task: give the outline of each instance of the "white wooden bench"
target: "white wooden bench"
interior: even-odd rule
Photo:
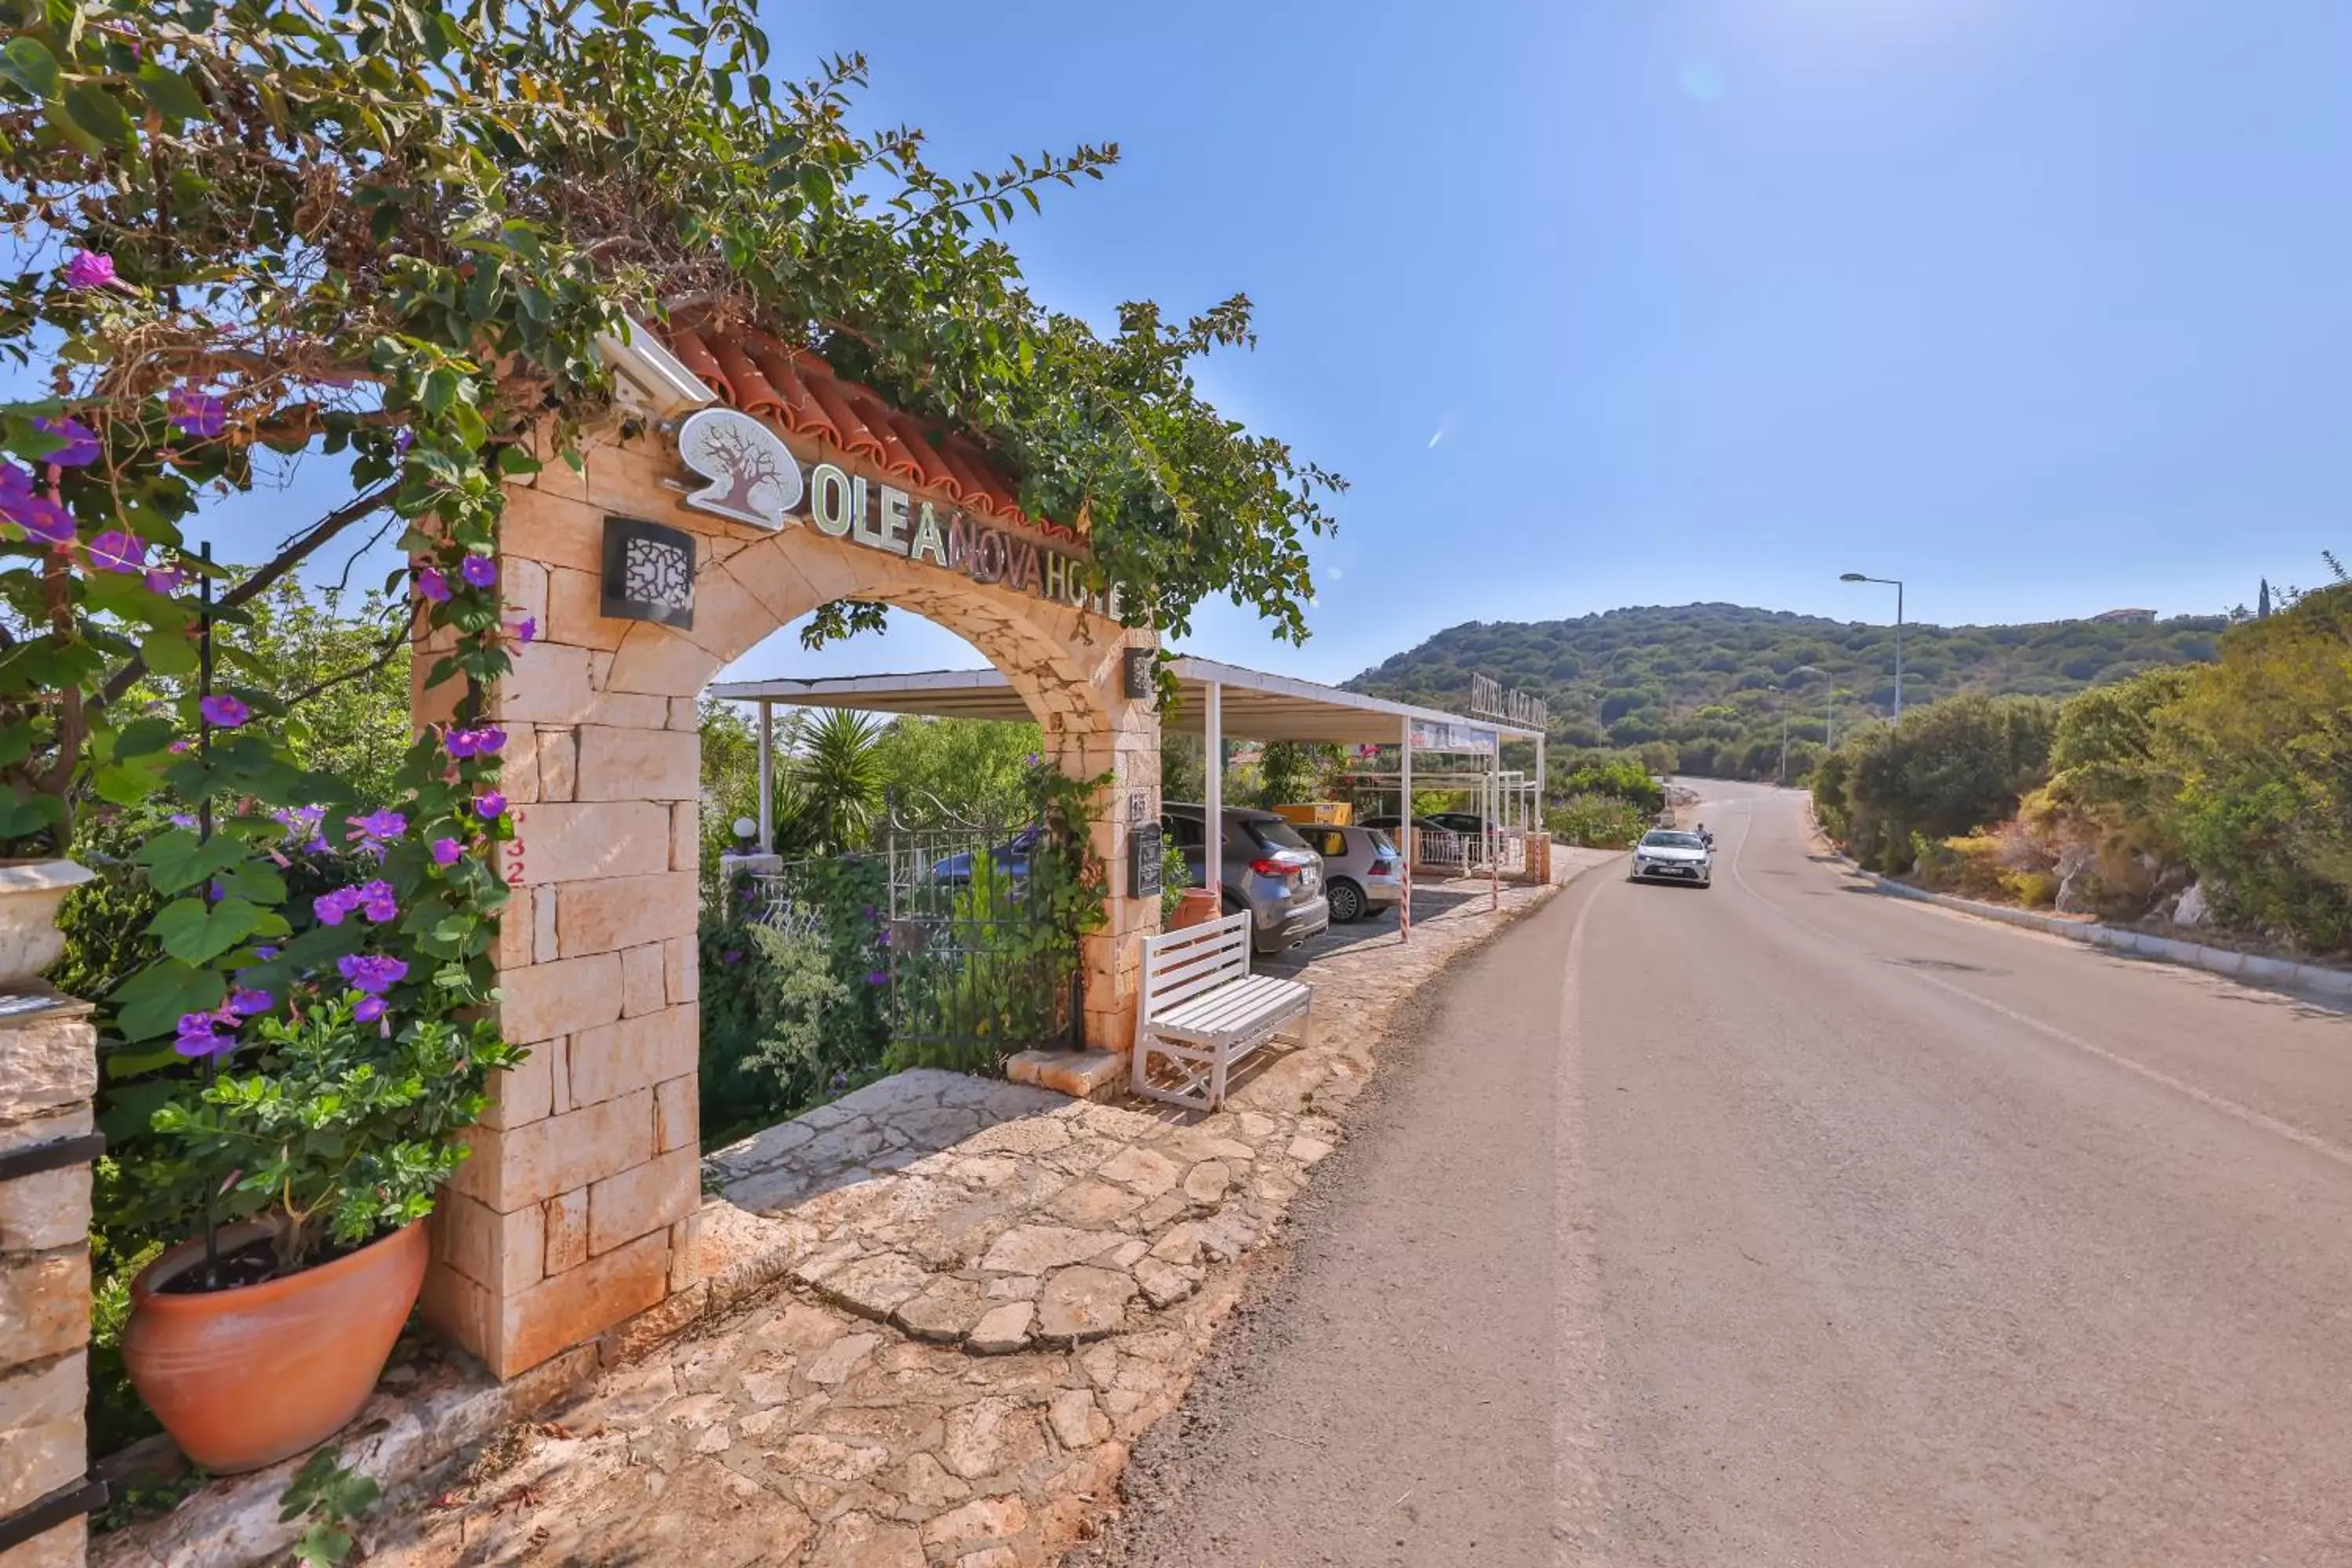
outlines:
[[[1297,981],[1250,973],[1250,915],[1246,911],[1146,940],[1142,957],[1142,993],[1131,1068],[1132,1088],[1140,1095],[1194,1109],[1215,1110],[1223,1102],[1231,1070],[1260,1047],[1279,1037],[1304,1045],[1311,1020],[1311,987]],[[1155,1056],[1165,1064],[1158,1082],[1152,1073]]]

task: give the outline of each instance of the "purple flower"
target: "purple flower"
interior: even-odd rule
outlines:
[[[208,394],[174,388],[168,399],[170,410],[169,422],[184,436],[205,439],[216,438],[224,433],[226,423],[226,405],[221,398]]]
[[[394,445],[396,452],[404,456],[411,448],[415,441],[414,431],[404,427],[396,434]]]
[[[371,995],[379,994],[405,977],[409,968],[404,961],[385,955],[358,954],[345,956],[338,961],[338,972],[355,989]]]
[[[429,847],[432,858],[436,864],[445,867],[452,866],[462,857],[464,846],[457,837],[443,837],[433,839]]]
[[[866,977],[866,983],[870,986],[879,986],[888,984],[888,977],[887,971],[877,969],[869,972]]]
[[[278,957],[281,950],[274,944],[260,944],[252,948],[256,957],[265,962]]]
[[[252,715],[248,705],[232,695],[225,693],[215,693],[199,700],[199,711],[207,721],[221,728],[236,728],[247,722]]]
[[[356,830],[347,837],[360,848],[383,855],[389,841],[400,837],[406,830],[407,821],[403,815],[384,808],[361,816],[347,817],[347,824]]]
[[[371,922],[382,923],[395,919],[398,913],[394,891],[389,882],[380,879],[362,885],[356,889],[361,911]]]
[[[424,598],[434,603],[445,603],[450,598],[450,590],[445,576],[438,569],[431,566],[420,566],[415,571],[415,584],[418,592]]]
[[[891,936],[890,931],[886,928],[877,932],[877,945],[887,947],[890,945]]]
[[[497,575],[496,563],[490,557],[470,552],[465,557],[460,568],[461,576],[468,584],[478,588],[488,588],[495,583]]]
[[[313,901],[313,913],[320,924],[338,927],[346,917],[358,910],[361,900],[357,889],[346,887],[317,896]]]
[[[446,752],[454,759],[462,759],[493,754],[503,749],[507,740],[505,731],[495,727],[485,727],[475,729],[453,729],[447,732],[445,742]]]
[[[330,847],[322,833],[324,807],[312,805],[300,807],[274,809],[269,815],[287,830],[287,842],[299,849],[321,850]],[[306,837],[307,841],[296,845],[295,840]]]
[[[225,1052],[235,1047],[236,1042],[233,1035],[225,1038],[215,1032],[222,1020],[217,1014],[211,1012],[184,1014],[178,1021],[174,1047],[176,1053],[184,1058],[199,1058]]]
[[[386,1011],[387,1004],[383,997],[375,995],[365,995],[353,1008],[354,1020],[361,1023],[373,1022],[381,1019]]]
[[[77,249],[70,256],[64,270],[64,280],[68,289],[89,289],[110,287],[117,283],[118,278],[114,263],[109,254]]]
[[[173,595],[184,583],[184,575],[176,566],[148,570],[144,575],[145,585],[152,592],[165,595]]]
[[[39,459],[58,468],[86,467],[95,462],[100,455],[100,444],[94,433],[78,419],[68,417],[59,420],[36,418],[32,422],[34,427],[60,440],[63,444]]]
[[[65,544],[75,537],[75,524],[69,513],[56,500],[42,495],[27,495],[14,501],[0,500],[0,513],[21,528],[27,536],[52,544]]]
[[[525,645],[534,641],[538,634],[538,626],[535,617],[526,616],[514,624],[513,628],[520,641]]]
[[[144,573],[147,543],[125,530],[108,530],[91,539],[87,548],[90,563],[98,569],[125,574]]]
[[[1024,764],[1031,768],[1035,768],[1041,765],[1043,761],[1042,755],[1037,752],[1027,753],[1024,759]]]
[[[739,963],[743,956],[742,950],[737,949],[723,950],[720,955],[722,964],[730,966]]]
[[[507,800],[501,792],[494,790],[476,797],[474,804],[478,815],[486,820],[495,821],[504,814],[507,808]]]
[[[174,826],[193,830],[198,828],[200,825],[198,817],[193,814],[183,812],[172,814],[169,820]]]
[[[255,1016],[269,1011],[274,1005],[274,999],[270,993],[261,989],[242,987],[232,992],[226,1005],[230,1013],[240,1017]]]

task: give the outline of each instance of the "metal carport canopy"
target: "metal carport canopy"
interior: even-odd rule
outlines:
[[[1360,744],[1398,744],[1405,721],[1492,735],[1501,740],[1537,740],[1538,731],[1363,695],[1327,685],[1181,655],[1171,661],[1181,692],[1181,708],[1168,721],[1173,731],[1205,734],[1210,712],[1209,691],[1217,689],[1223,736],[1255,740]],[[887,675],[714,682],[709,694],[720,700],[1026,722],[1034,717],[1002,671],[986,668]],[[1447,749],[1423,742],[1417,750]]]

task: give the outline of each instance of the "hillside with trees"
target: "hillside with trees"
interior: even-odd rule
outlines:
[[[1891,625],[1854,623],[1719,604],[1626,608],[1572,619],[1533,623],[1475,622],[1447,629],[1348,682],[1355,690],[1461,710],[1475,672],[1548,699],[1552,737],[1568,747],[1637,749],[1654,767],[1730,776],[1758,776],[1777,769],[1786,704],[1792,776],[1811,766],[1832,718],[1839,730],[1891,713],[1894,692],[1894,629]],[[2217,615],[2132,625],[2084,620],[2012,626],[1905,626],[1904,697],[1907,707],[1960,695],[2062,697],[2160,668],[2212,660],[2227,619]]]

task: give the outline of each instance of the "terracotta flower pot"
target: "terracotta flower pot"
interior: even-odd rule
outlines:
[[[1167,929],[1173,931],[1185,929],[1217,920],[1222,912],[1222,898],[1217,889],[1201,887],[1184,889],[1175,911],[1167,923]]]
[[[70,889],[93,879],[94,872],[68,859],[0,861],[0,992],[18,992],[33,982],[61,954],[65,938],[56,924],[58,908]]]
[[[132,1308],[122,1346],[127,1370],[137,1391],[193,1462],[217,1474],[261,1468],[319,1444],[353,1418],[368,1399],[420,1289],[430,1252],[425,1226],[420,1221],[365,1247],[300,1273],[241,1288],[188,1294],[161,1293],[161,1284],[204,1261],[202,1238],[173,1247],[142,1271],[131,1285]],[[222,1232],[224,1253],[268,1232],[254,1223]]]

